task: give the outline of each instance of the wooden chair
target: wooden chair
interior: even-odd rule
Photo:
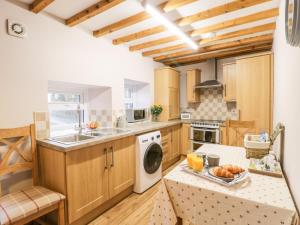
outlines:
[[[65,196],[59,193],[52,191],[40,186],[39,186],[33,186],[16,192],[7,194],[0,198],[0,225],[23,225],[39,218],[55,210],[58,210],[58,225],[65,225],[65,215],[64,204]],[[36,144],[35,135],[35,129],[34,125],[9,129],[0,129],[0,147],[5,148],[5,152],[2,151],[0,162],[0,176],[2,176],[21,171],[30,169],[32,170],[33,182],[34,185],[37,183]]]
[[[245,134],[247,133],[254,132],[255,126],[255,121],[243,121],[231,120],[227,120],[226,123],[226,143],[227,145],[238,146],[243,146],[243,142]],[[230,142],[231,138],[233,140]],[[233,133],[231,132],[232,130],[233,132]]]

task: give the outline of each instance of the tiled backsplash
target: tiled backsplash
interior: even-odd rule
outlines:
[[[36,138],[39,139],[44,139],[49,138],[50,134],[50,126],[49,113],[47,112],[34,112],[33,115],[34,122],[36,127]]]
[[[227,119],[238,119],[238,113],[236,109],[236,104],[234,103],[226,103],[223,99],[223,94],[221,89],[203,89],[200,94],[201,96],[200,103],[190,104],[189,104],[188,108],[182,108],[181,111],[184,112],[190,112],[192,115],[192,119],[199,120],[221,120],[225,121]]]
[[[125,110],[123,109],[113,109],[115,110],[107,109],[103,109],[99,110],[88,110],[88,121],[84,121],[86,123],[90,121],[95,121],[99,122],[101,127],[116,127],[116,122],[118,117],[123,116],[125,116]],[[33,112],[34,122],[36,126],[36,135],[37,139],[45,139],[50,137],[50,126],[49,113],[47,112]],[[151,109],[147,109],[146,116],[146,120],[150,120],[151,119],[150,110]]]
[[[90,110],[88,113],[88,119],[90,121],[96,121],[100,123],[102,127],[111,127],[112,125],[112,119],[113,115],[112,114],[112,110],[108,109],[106,110]]]

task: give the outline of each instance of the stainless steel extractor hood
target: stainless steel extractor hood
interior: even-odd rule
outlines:
[[[208,60],[209,65],[210,64],[212,76],[210,77],[215,77],[215,79],[213,80],[209,80],[202,82],[201,83],[196,85],[195,88],[197,89],[214,88],[222,88],[223,86],[223,84],[218,81],[217,78],[217,63],[216,59],[210,59],[212,60]]]

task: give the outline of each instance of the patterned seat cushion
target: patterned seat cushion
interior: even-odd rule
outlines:
[[[30,188],[13,193],[8,194],[0,198],[0,225],[8,225],[13,223],[28,216],[32,215],[52,205],[57,203],[61,200],[66,198],[62,194],[49,190],[43,187],[38,186],[34,186]]]

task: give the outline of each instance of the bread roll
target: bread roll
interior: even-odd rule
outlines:
[[[230,178],[234,178],[234,175],[232,173],[225,169],[221,167],[215,167],[213,170],[214,175],[219,177]]]

